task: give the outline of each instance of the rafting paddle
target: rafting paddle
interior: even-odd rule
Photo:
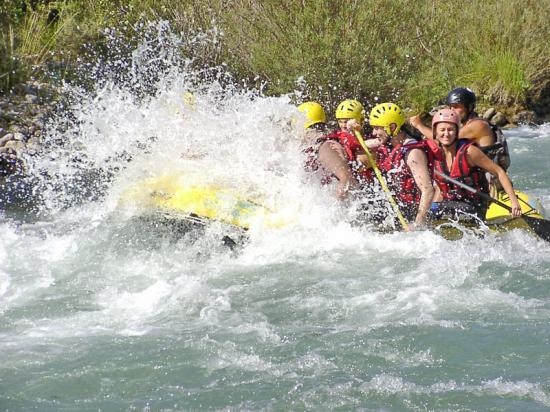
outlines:
[[[365,143],[361,133],[354,129],[354,133],[357,139],[364,150],[371,165],[381,186],[387,197],[400,223],[404,230],[408,230],[408,223],[401,212],[390,190],[387,185],[387,183],[370,151]]]
[[[522,213],[521,217],[525,222],[533,231],[537,235],[544,240],[550,242],[550,221],[545,219],[532,217]],[[489,202],[492,202],[509,211],[513,210],[510,206],[496,199],[484,192],[475,189],[439,171],[434,169],[434,172],[446,180],[466,190],[479,195]]]

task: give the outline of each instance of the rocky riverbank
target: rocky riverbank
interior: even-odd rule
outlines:
[[[32,82],[25,84],[17,85],[10,94],[0,96],[0,178],[15,174],[24,174],[27,163],[31,161],[33,157],[39,154],[42,143],[43,132],[47,121],[51,116],[60,95],[59,90],[47,83]]]

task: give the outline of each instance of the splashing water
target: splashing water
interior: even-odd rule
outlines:
[[[215,44],[215,35],[180,39],[161,23],[124,56],[87,67],[94,88],[67,85],[68,102],[52,122],[46,138],[44,155],[32,165],[32,178],[42,197],[34,219],[4,219],[0,224],[0,407],[7,410],[194,410],[307,410],[332,409],[399,410],[547,410],[550,406],[550,363],[547,347],[550,336],[550,246],[520,230],[481,238],[469,234],[454,243],[429,232],[381,234],[350,225],[347,210],[334,202],[330,188],[320,188],[303,174],[297,139],[296,111],[289,96],[269,97],[235,83],[223,68],[196,68],[193,59],[180,59],[176,51],[194,44]],[[226,227],[216,222],[200,232],[175,233],[174,226],[138,219],[144,210],[121,206],[120,198],[145,179],[174,173],[199,184],[228,187],[293,216],[293,224],[274,229],[259,225],[251,227],[249,241],[237,255],[218,242]],[[539,197],[546,208],[550,206],[550,178],[544,154],[550,149],[550,133],[547,125],[537,128],[522,127],[508,133],[513,163],[510,172],[517,187]],[[186,100],[186,92],[193,92],[194,102]]]

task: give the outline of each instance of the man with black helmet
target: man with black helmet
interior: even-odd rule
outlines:
[[[459,87],[454,89],[447,95],[445,103],[452,108],[460,115],[462,123],[462,128],[460,134],[460,138],[467,138],[477,143],[481,148],[490,146],[496,143],[496,138],[491,126],[486,120],[479,117],[475,111],[476,97],[473,91],[468,88]]]
[[[462,125],[460,131],[459,137],[472,140],[481,148],[491,146],[496,143],[496,137],[491,125],[485,120],[479,117],[475,111],[476,99],[476,95],[470,88],[459,87],[450,91],[445,100],[445,104],[455,110],[461,118]],[[426,137],[431,139],[433,138],[432,129],[422,123],[419,116],[413,116],[409,118],[409,123],[418,130]]]

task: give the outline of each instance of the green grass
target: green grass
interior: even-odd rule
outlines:
[[[139,38],[139,22],[167,20],[175,33],[196,33],[216,29],[219,40],[194,51],[191,46],[181,47],[180,54],[193,53],[199,63],[213,65],[226,63],[235,76],[252,86],[263,85],[267,94],[299,92],[296,99],[315,98],[332,110],[343,98],[358,98],[368,106],[382,100],[393,100],[414,111],[428,110],[453,87],[460,85],[472,87],[486,105],[526,107],[530,105],[541,107],[549,100],[550,80],[550,0],[500,0],[234,0],[188,1],[176,2],[168,0],[89,0],[85,1],[67,0],[41,4],[34,10],[21,11],[20,0],[5,0],[0,9],[0,90],[7,91],[16,84],[31,78],[46,79],[52,74],[43,67],[57,67],[56,78],[72,76],[77,58],[83,56],[83,44],[91,44],[99,50],[104,46],[103,28],[125,26],[126,42],[131,45]],[[47,16],[52,7],[59,11],[58,23],[48,23]]]
[[[512,104],[519,101],[524,101],[529,87],[529,83],[527,79],[526,72],[521,61],[510,51],[503,51],[501,52],[490,52],[479,55],[472,56],[471,61],[471,71],[462,79],[464,84],[470,84],[477,88],[483,88],[486,90],[485,94],[502,104]]]

